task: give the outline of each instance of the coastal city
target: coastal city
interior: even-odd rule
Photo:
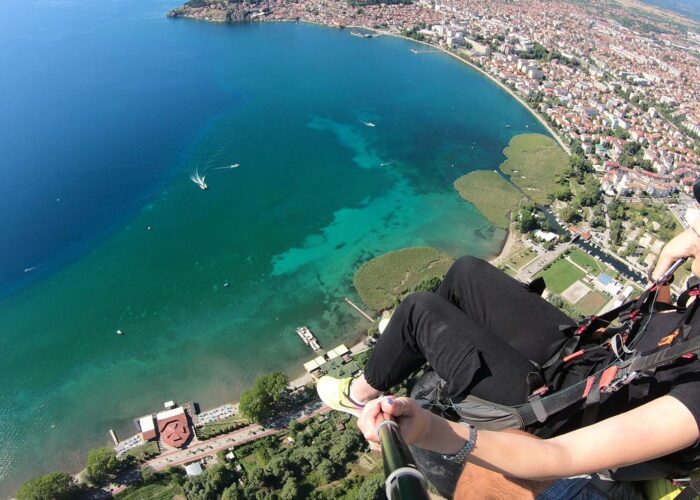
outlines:
[[[602,0],[582,3],[561,1],[487,2],[472,0],[422,0],[414,2],[387,3],[316,0],[297,2],[274,0],[263,3],[196,0],[170,12],[171,17],[186,17],[215,22],[249,21],[299,21],[352,30],[353,34],[370,37],[384,34],[410,38],[426,45],[412,50],[417,56],[429,57],[431,47],[440,49],[483,72],[528,107],[538,117],[566,152],[581,159],[589,179],[598,186],[601,203],[595,209],[582,205],[576,195],[576,185],[550,195],[548,219],[587,246],[582,250],[617,267],[639,286],[659,254],[661,242],[699,216],[690,192],[700,173],[700,39],[695,21],[632,0],[621,4]],[[645,201],[640,218],[612,217],[609,208],[611,200],[619,200],[626,210],[639,214],[642,197]],[[550,257],[532,259],[520,277],[532,277],[553,261]],[[523,240],[535,256],[545,242],[536,237]],[[521,267],[506,265],[511,273],[519,273]],[[580,173],[578,187],[582,187],[584,177]]]
[[[693,224],[700,215],[693,188],[700,175],[700,23],[635,0],[581,2],[558,0],[490,1],[468,0],[366,0],[191,0],[168,13],[169,18],[187,18],[216,23],[263,22],[305,22],[343,30],[369,44],[379,37],[401,37],[415,58],[429,58],[440,52],[474,68],[527,108],[552,137],[533,132],[513,136],[503,152],[505,159],[497,169],[474,171],[455,179],[452,188],[479,211],[504,242],[490,257],[490,263],[524,284],[536,288],[539,294],[573,318],[590,318],[623,305],[643,292],[665,243]],[[17,499],[54,498],[225,498],[383,498],[385,470],[380,457],[370,448],[348,414],[333,410],[319,399],[315,383],[326,374],[340,379],[359,376],[398,304],[412,292],[435,291],[455,259],[440,249],[426,246],[400,249],[359,261],[350,279],[353,290],[337,306],[358,325],[354,340],[328,344],[312,323],[282,332],[305,352],[294,372],[301,375],[290,381],[286,365],[260,377],[236,400],[219,401],[213,408],[202,408],[194,401],[159,400],[155,393],[152,408],[131,415],[124,437],[105,424],[103,446],[89,451],[83,470],[48,474],[26,481],[18,491]],[[678,297],[691,274],[690,261],[678,268],[671,290]],[[197,169],[190,179],[198,186],[197,196],[217,196]],[[396,387],[395,396],[408,395],[417,376]],[[108,337],[113,341],[129,340],[130,331],[119,329]],[[231,291],[235,280],[228,278],[211,289]],[[374,121],[359,120],[366,130],[378,128]],[[155,224],[142,231],[150,236],[158,230]]]
[[[644,11],[626,10],[604,1],[582,3],[554,1],[500,2],[424,0],[412,3],[353,4],[341,1],[311,0],[300,2],[272,0],[259,10],[257,3],[191,2],[170,14],[220,22],[229,20],[303,21],[338,27],[362,27],[398,35],[405,35],[440,46],[476,65],[514,91],[547,121],[566,145],[577,145],[605,179],[604,189],[624,196],[643,193],[657,197],[667,197],[679,191],[687,191],[697,177],[700,158],[696,141],[700,134],[700,36],[691,26],[669,21]]]

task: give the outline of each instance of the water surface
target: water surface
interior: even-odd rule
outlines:
[[[504,235],[454,192],[452,181],[473,169],[496,169],[503,159],[502,150],[514,134],[543,130],[527,111],[484,77],[443,54],[413,55],[410,42],[386,37],[367,41],[338,30],[293,23],[225,25],[166,19],[164,15],[177,1],[8,1],[0,18],[0,176],[0,430],[0,495],[9,495],[27,477],[57,469],[76,469],[88,448],[108,444],[108,428],[125,437],[135,432],[131,418],[159,408],[164,400],[199,401],[204,408],[234,399],[258,375],[276,368],[295,375],[311,354],[293,333],[296,325],[309,324],[326,347],[355,339],[363,324],[341,300],[353,296],[352,275],[357,266],[373,256],[407,246],[434,245],[456,256],[469,253],[487,257],[498,250]],[[202,191],[187,179],[194,169],[207,173],[208,191]]]

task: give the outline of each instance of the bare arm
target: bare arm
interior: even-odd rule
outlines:
[[[664,396],[628,412],[552,439],[542,440],[527,435],[480,430],[470,461],[477,465],[515,477],[540,480],[564,477],[634,464],[663,456],[690,446],[696,442],[700,434],[693,415],[681,402],[670,396]],[[396,418],[408,443],[440,453],[453,454],[463,447],[470,432],[466,426],[448,421],[420,408],[410,400],[402,398],[392,405],[383,404],[368,407],[358,423],[368,439],[376,440],[372,413],[378,415],[383,412]]]
[[[681,402],[670,396],[664,396],[638,408],[587,427],[547,440],[539,440],[521,435],[487,432],[479,445],[473,459],[474,463],[506,474],[529,479],[543,479],[556,478],[615,468],[642,462],[669,454],[692,445],[698,440],[699,432],[693,415]]]

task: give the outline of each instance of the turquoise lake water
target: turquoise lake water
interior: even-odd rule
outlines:
[[[466,254],[489,256],[498,251],[504,236],[453,191],[453,180],[474,169],[495,169],[504,159],[502,151],[514,134],[544,131],[525,109],[483,76],[443,54],[412,54],[412,42],[386,37],[366,41],[344,31],[293,23],[226,25],[167,19],[163,15],[178,2],[148,1],[9,0],[0,19],[0,176],[0,480],[0,496],[8,496],[27,477],[52,470],[77,470],[88,448],[109,444],[108,428],[125,437],[136,432],[132,418],[159,408],[164,400],[197,401],[204,408],[234,400],[256,376],[277,368],[296,376],[312,354],[293,333],[297,325],[308,324],[326,347],[355,340],[365,324],[342,302],[345,295],[357,299],[352,287],[352,274],[366,259],[404,246],[433,245],[455,256]],[[208,191],[202,191],[187,179],[194,170],[207,171]]]

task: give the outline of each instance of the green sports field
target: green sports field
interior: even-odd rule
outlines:
[[[542,276],[545,280],[547,288],[552,292],[556,294],[560,294],[570,286],[577,280],[582,279],[585,275],[583,271],[564,259],[559,259],[552,264],[549,268],[539,273],[537,276]]]

